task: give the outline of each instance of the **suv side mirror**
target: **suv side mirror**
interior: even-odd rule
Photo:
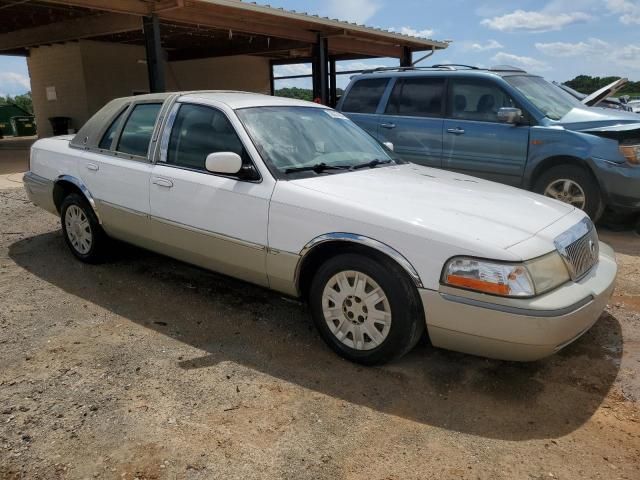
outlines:
[[[498,110],[497,115],[498,120],[503,123],[516,124],[523,120],[523,114],[521,109],[510,107],[503,107]]]
[[[207,156],[205,164],[205,168],[212,173],[234,175],[239,173],[242,167],[242,160],[240,156],[233,152],[215,152],[217,153],[212,153]]]

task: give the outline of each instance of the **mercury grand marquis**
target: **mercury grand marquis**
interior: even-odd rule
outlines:
[[[240,92],[205,91],[145,95],[111,101],[90,119],[76,135],[38,140],[32,147],[30,169],[23,180],[32,202],[61,217],[62,234],[72,253],[81,261],[94,263],[104,259],[112,238],[306,300],[321,336],[334,351],[350,360],[365,364],[381,364],[409,352],[426,331],[433,346],[499,359],[530,361],[550,355],[581,336],[597,321],[612,294],[617,268],[613,249],[599,241],[594,225],[581,210],[549,198],[477,178],[408,163],[395,158],[390,145],[382,145],[341,114],[324,106],[293,100]]]

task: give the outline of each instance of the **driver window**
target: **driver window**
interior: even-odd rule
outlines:
[[[167,152],[166,164],[202,171],[206,171],[205,162],[208,155],[212,153],[223,152],[234,152],[241,156],[245,164],[249,162],[247,153],[228,118],[221,112],[213,108],[201,105],[189,104],[182,104],[176,116],[170,136]]]
[[[498,86],[494,84],[482,82],[482,83],[469,80],[451,80],[450,97],[450,107],[451,117],[456,119],[492,122],[499,122],[497,114],[498,110],[503,107],[516,107],[515,102]]]

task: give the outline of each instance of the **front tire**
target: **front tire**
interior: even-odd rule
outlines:
[[[401,268],[389,260],[377,260],[355,253],[347,253],[331,258],[319,268],[311,284],[309,300],[313,320],[325,342],[337,353],[348,360],[365,365],[382,364],[402,356],[414,347],[424,332],[425,324],[420,301],[415,287]]]
[[[534,191],[545,196],[556,199],[581,209],[587,213],[594,223],[598,221],[602,215],[604,210],[604,203],[597,183],[593,177],[584,169],[574,165],[558,165],[542,173],[534,185]]]
[[[90,263],[98,263],[104,260],[108,238],[101,227],[93,210],[84,197],[76,193],[72,193],[64,198],[61,207],[61,219],[62,229],[66,244],[74,255],[83,262]]]

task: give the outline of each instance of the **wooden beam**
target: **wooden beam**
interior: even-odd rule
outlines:
[[[125,13],[145,16],[151,14],[152,12],[153,3],[149,3],[142,0],[45,0],[49,3],[53,3],[70,6],[94,9],[116,13]]]
[[[122,14],[104,13],[31,28],[0,34],[0,51],[75,40],[92,37],[120,33],[142,29],[142,22],[140,17]]]
[[[356,54],[375,57],[385,57],[400,58],[403,51],[402,47],[393,45],[371,42],[351,37],[343,36],[331,37],[328,39],[329,49],[332,55],[341,53]]]
[[[203,58],[227,56],[246,55],[275,55],[288,52],[295,49],[306,46],[300,42],[277,40],[275,38],[269,46],[264,42],[236,45],[231,42],[221,42],[219,46],[205,47],[199,47],[176,50],[167,52],[169,61],[179,61]]]

